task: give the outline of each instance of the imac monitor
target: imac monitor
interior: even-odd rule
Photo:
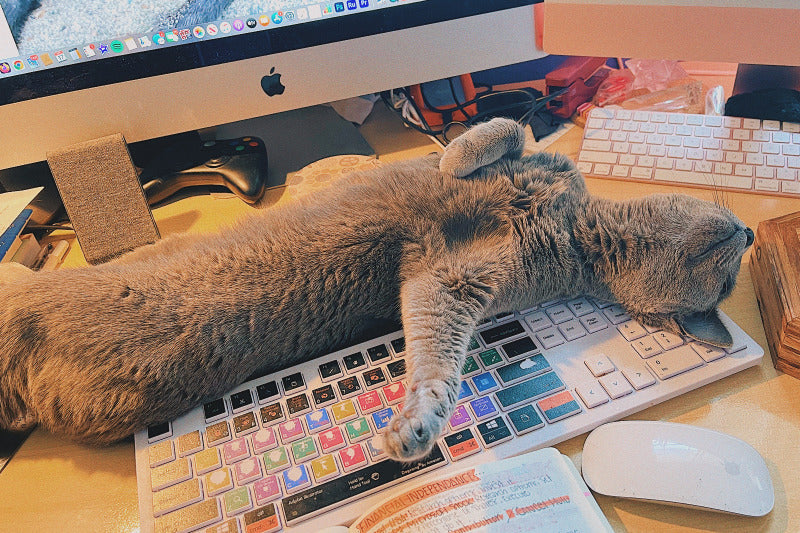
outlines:
[[[542,0],[353,0],[321,2],[317,0],[133,0],[122,2],[51,0],[0,0],[0,170],[45,160],[46,152],[120,132],[129,143],[241,120],[533,59],[544,54],[535,47],[534,4]]]

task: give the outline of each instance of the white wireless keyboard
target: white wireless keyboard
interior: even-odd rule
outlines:
[[[735,339],[732,349],[722,350],[639,325],[616,304],[581,298],[569,301],[554,301],[523,312],[494,317],[481,325],[473,338],[465,365],[458,408],[429,457],[407,465],[386,459],[379,437],[393,415],[401,409],[406,388],[403,332],[391,334],[249,382],[171,422],[135,434],[137,478],[142,531],[273,532],[315,532],[332,525],[347,524],[393,491],[402,491],[402,480],[445,472],[550,446],[759,363],[764,351],[726,316],[721,317]]]
[[[800,124],[734,117],[597,108],[591,111],[586,123],[582,145],[578,158],[578,167],[586,176],[682,185],[721,190],[743,191],[800,198],[800,182],[797,177],[800,166]]]

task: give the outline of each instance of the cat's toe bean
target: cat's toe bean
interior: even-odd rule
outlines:
[[[434,443],[446,425],[448,413],[452,410],[448,404],[449,395],[443,389],[447,386],[440,382],[427,384],[423,383],[418,385],[417,389],[407,398],[402,412],[394,416],[387,432],[384,436],[384,447],[389,456],[398,460],[408,461],[421,458],[429,453]]]

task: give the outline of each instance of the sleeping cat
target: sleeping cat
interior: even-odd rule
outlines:
[[[75,440],[95,444],[110,443],[154,423],[170,419],[206,400],[214,399],[258,370],[271,371],[324,354],[357,338],[371,318],[401,320],[406,340],[409,384],[404,408],[391,422],[383,444],[391,457],[406,461],[426,455],[453,412],[466,348],[476,325],[484,317],[553,299],[585,295],[618,301],[640,322],[723,346],[732,342],[714,309],[732,290],[744,251],[754,236],[728,209],[683,195],[660,195],[619,202],[589,196],[581,175],[566,157],[544,153],[521,157],[525,134],[515,122],[499,118],[473,128],[448,146],[445,153],[353,174],[322,193],[256,215],[216,235],[171,237],[99,266],[34,274],[18,266],[0,268],[0,428],[20,428],[36,423]]]

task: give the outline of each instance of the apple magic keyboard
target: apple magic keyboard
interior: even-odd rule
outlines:
[[[457,409],[428,457],[408,464],[393,462],[382,451],[380,436],[393,416],[401,410],[407,385],[403,333],[396,332],[242,384],[220,398],[203,405],[170,422],[151,427],[134,435],[141,531],[273,532],[315,532],[332,525],[345,525],[394,491],[403,491],[402,481],[429,475],[437,476],[475,464],[508,457],[561,442],[759,363],[764,353],[760,346],[726,316],[721,316],[735,340],[732,348],[723,350],[641,325],[629,317],[619,305],[585,298],[551,302],[525,311],[496,316],[480,324],[469,346]]]

